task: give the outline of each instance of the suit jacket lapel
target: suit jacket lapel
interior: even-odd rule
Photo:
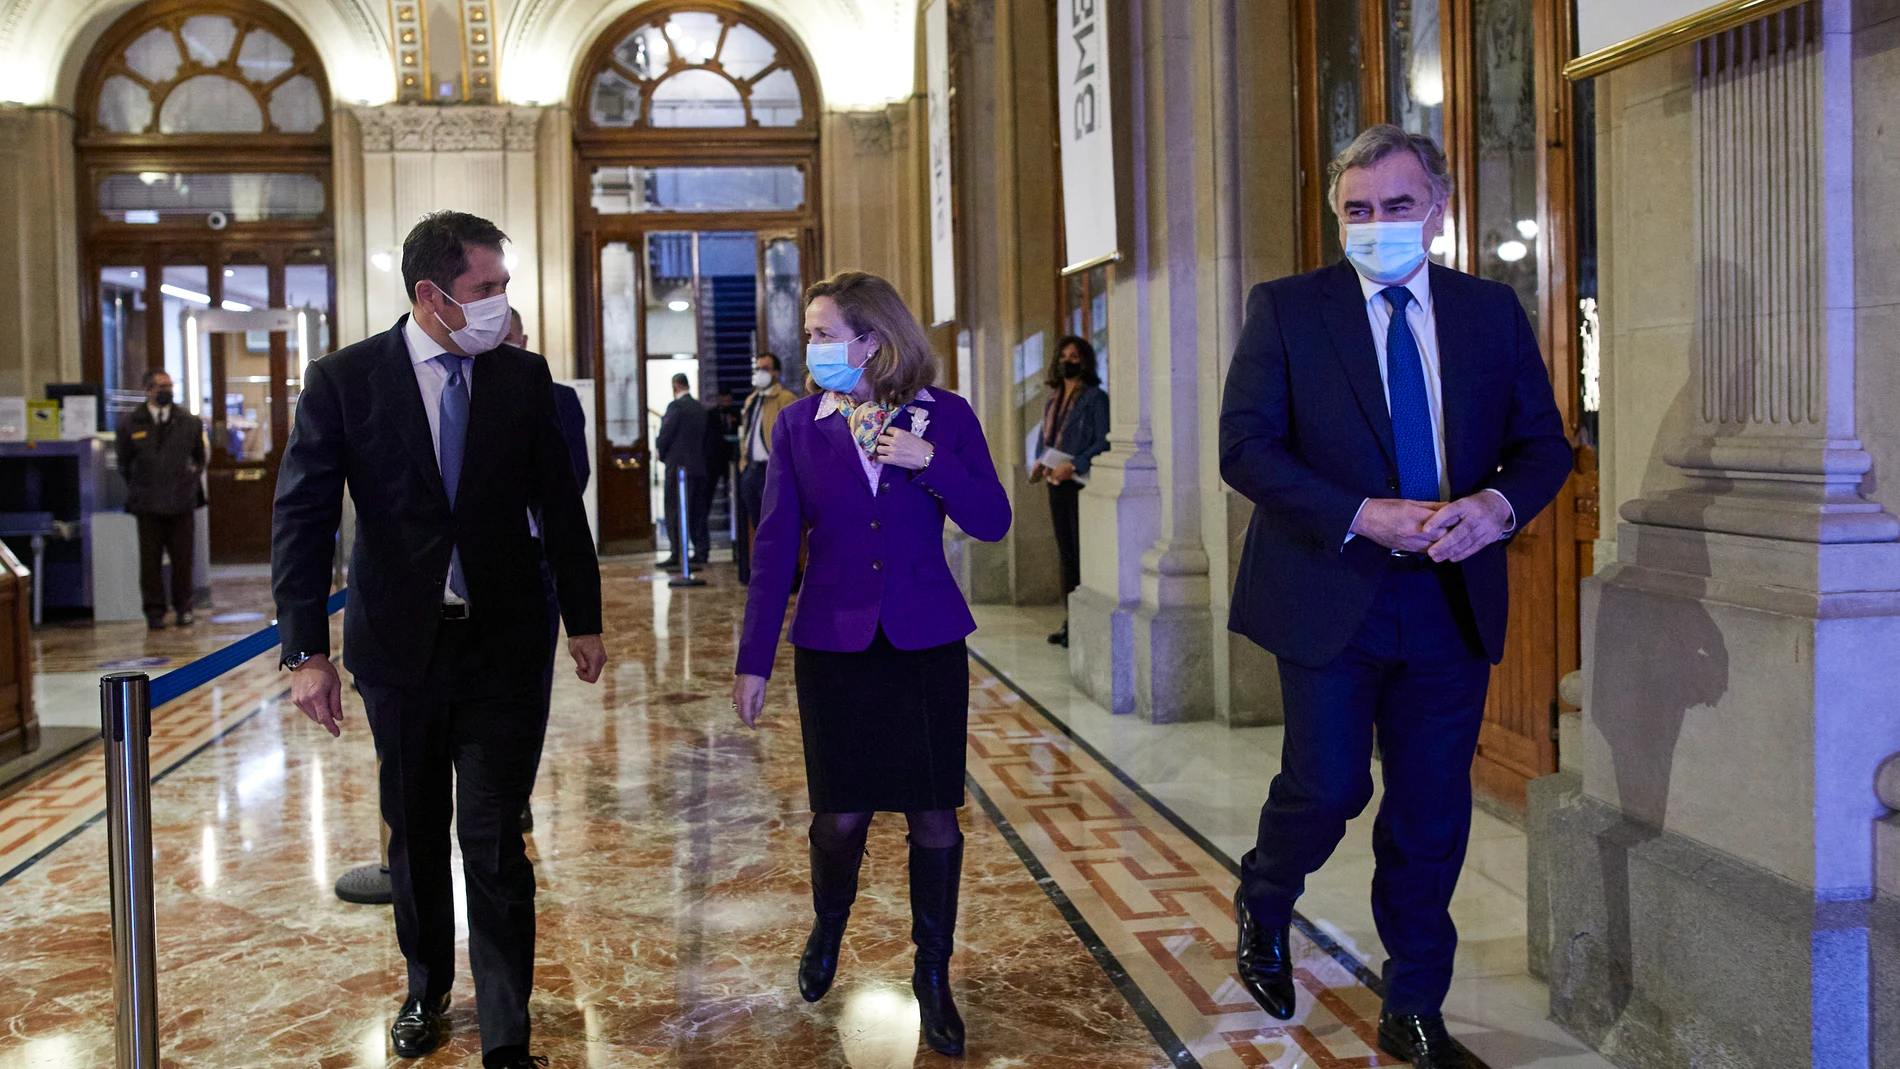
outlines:
[[[1461,455],[1462,435],[1471,422],[1469,418],[1477,387],[1476,363],[1479,358],[1478,341],[1468,329],[1475,318],[1467,306],[1464,280],[1455,271],[1433,264],[1429,269],[1434,318],[1437,333],[1446,473],[1451,493],[1455,498],[1462,483],[1456,463]]]
[[[471,478],[472,473],[492,470],[494,450],[502,447],[501,436],[510,399],[522,396],[504,378],[506,367],[500,360],[477,357],[472,360],[468,383],[471,391],[469,425],[463,456],[462,476],[458,484],[457,511],[470,499],[469,491],[477,482]]]
[[[385,336],[385,356],[372,376],[378,397],[389,398],[399,432],[408,450],[412,461],[422,473],[424,483],[431,488],[434,497],[444,510],[449,507],[426,411],[403,333],[408,317],[404,316]]]
[[[850,481],[869,495],[871,489],[864,478],[863,455],[856,442],[845,414],[840,410],[817,421],[820,436],[828,440],[838,452],[847,466]]]
[[[1356,273],[1348,263],[1336,268],[1325,284],[1323,316],[1336,353],[1343,366],[1363,414],[1390,463],[1397,464],[1389,409],[1375,345]]]

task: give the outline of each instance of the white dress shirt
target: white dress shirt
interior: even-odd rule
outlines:
[[[424,406],[439,467],[440,463],[440,398],[449,374],[435,358],[449,352],[421,329],[412,313],[405,325],[404,337]],[[472,382],[473,358],[461,357],[462,373],[472,401]],[[465,604],[464,600],[452,591],[445,576],[444,604]]]
[[[1406,322],[1420,355],[1431,423],[1436,466],[1439,478],[1439,501],[1449,500],[1450,490],[1445,444],[1441,366],[1434,309],[1429,281],[1430,269],[1426,264],[1404,286],[1413,296],[1406,306]],[[1390,378],[1387,339],[1392,317],[1392,306],[1382,294],[1388,286],[1359,275],[1382,379],[1390,415]],[[1485,488],[1504,500],[1511,515],[1504,528],[1507,533],[1516,527],[1514,510],[1506,497],[1496,490]],[[1348,534],[1346,542],[1355,536]]]

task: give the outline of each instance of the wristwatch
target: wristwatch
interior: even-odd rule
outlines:
[[[280,668],[284,670],[295,671],[315,657],[323,655],[311,652],[286,652],[280,662]]]

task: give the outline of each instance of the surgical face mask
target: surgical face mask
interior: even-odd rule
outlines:
[[[1427,253],[1424,242],[1425,220],[1402,222],[1347,223],[1345,227],[1346,234],[1345,251],[1348,258],[1367,279],[1382,284],[1396,284],[1408,278],[1425,260]]]
[[[465,327],[450,330],[450,338],[470,356],[488,352],[500,345],[510,329],[511,321],[506,292],[463,305],[439,290],[445,300],[464,311]]]
[[[847,342],[819,343],[808,344],[806,352],[807,369],[819,387],[828,391],[847,394],[856,389],[863,375],[863,367],[852,367],[849,362],[849,347],[866,335],[861,335]]]
[[[161,389],[155,392],[154,403],[156,406],[161,408],[171,406],[174,402],[174,391],[170,389]]]
[[[778,380],[773,372],[764,370],[755,370],[751,380],[753,387],[760,390],[768,389]]]
[[[1079,377],[1082,372],[1082,364],[1071,361],[1063,361],[1059,366],[1059,371],[1062,378],[1067,379],[1073,379]]]

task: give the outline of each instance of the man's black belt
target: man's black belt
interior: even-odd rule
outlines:
[[[459,621],[466,620],[470,617],[469,606],[465,603],[444,603],[441,607],[443,621]]]

